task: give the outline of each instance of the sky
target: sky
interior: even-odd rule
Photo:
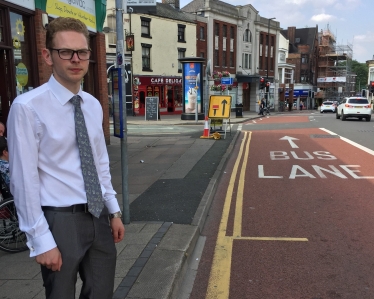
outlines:
[[[225,0],[224,2],[234,5],[244,5],[251,4],[259,13],[262,17],[269,18],[275,17],[282,29],[293,26],[297,28],[314,27],[318,25],[318,31],[329,29],[335,35],[336,41],[336,45],[351,45],[353,52],[353,59],[361,63],[373,59],[374,53],[374,19],[372,16],[374,9],[374,0],[249,0]],[[180,0],[180,7],[187,5],[191,0]]]

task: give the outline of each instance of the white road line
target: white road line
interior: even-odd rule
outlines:
[[[340,139],[368,153],[374,156],[374,151],[353,141],[341,136],[340,135]],[[339,135],[335,133],[326,129],[322,128],[319,128],[322,130],[332,135]]]
[[[238,127],[238,129],[236,130],[241,131],[242,129],[242,124],[239,124]]]

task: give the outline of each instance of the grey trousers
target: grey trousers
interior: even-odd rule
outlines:
[[[116,263],[116,251],[109,223],[108,212],[105,207],[99,219],[88,213],[84,213],[80,212],[76,213],[49,211],[44,211],[44,213],[52,233],[62,256],[62,264],[61,271],[52,271],[41,265],[41,270],[47,299],[75,299],[77,276],[78,272],[83,283],[79,299],[111,299],[113,295],[115,267]]]

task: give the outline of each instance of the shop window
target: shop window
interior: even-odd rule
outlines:
[[[152,45],[142,43],[142,70],[145,71],[152,71],[151,68],[151,60],[150,62],[151,54],[151,49]]]
[[[178,25],[178,42],[185,42],[185,30],[186,26],[184,25]]]
[[[2,10],[0,10],[0,43],[3,43],[4,41],[4,17],[3,15],[4,11]]]
[[[16,81],[16,91],[17,95],[21,94],[33,89],[35,87],[33,78],[32,63],[31,46],[29,36],[30,31],[28,24],[28,18],[19,14],[10,11],[11,33],[11,37],[12,41],[15,67]]]
[[[142,37],[146,37],[151,38],[150,27],[151,19],[143,17],[141,17],[141,35]]]

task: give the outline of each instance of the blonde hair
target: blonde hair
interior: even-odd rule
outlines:
[[[81,33],[86,37],[87,43],[89,46],[89,41],[90,39],[88,30],[86,26],[83,22],[79,20],[74,18],[64,17],[59,17],[50,22],[47,27],[46,38],[46,48],[50,49],[54,47],[54,42],[53,40],[57,32],[66,31],[74,31],[80,33]]]

